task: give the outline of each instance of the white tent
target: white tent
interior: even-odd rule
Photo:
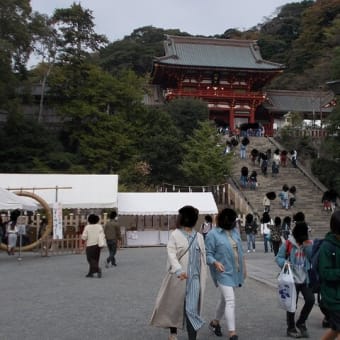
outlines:
[[[179,209],[186,205],[191,205],[199,210],[200,215],[211,214],[217,214],[218,209],[213,196],[211,192],[182,192],[178,193],[166,192],[128,193],[118,193],[118,215],[177,215]]]
[[[155,215],[177,215],[180,208],[186,205],[191,205],[198,209],[200,215],[211,214],[216,214],[218,211],[213,195],[209,192],[191,193],[173,193],[163,192],[151,193],[118,193],[118,215],[131,215],[136,216]],[[160,230],[126,231],[126,246],[149,246],[154,245],[167,244],[170,235],[169,226],[169,218],[168,221],[168,231]]]
[[[24,210],[28,210],[32,211],[37,210],[38,206],[36,203],[24,197],[19,196],[11,192],[0,187],[0,210],[13,210],[17,209]]]
[[[33,192],[46,201],[50,206],[55,202],[60,202],[63,208],[117,208],[118,175],[90,175],[56,174],[0,174],[0,187],[8,189],[20,191],[20,190]]]

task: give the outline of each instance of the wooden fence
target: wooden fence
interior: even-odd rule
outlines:
[[[81,239],[81,235],[67,235],[65,238],[57,240],[52,238],[51,236],[45,237],[47,238],[42,239],[39,245],[39,249],[41,256],[62,255],[75,254],[79,254],[83,253],[85,248],[85,242]]]

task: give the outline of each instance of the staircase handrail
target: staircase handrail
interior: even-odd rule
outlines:
[[[301,171],[303,175],[307,177],[313,184],[315,186],[321,191],[324,192],[328,190],[328,188],[324,185],[316,178],[302,165],[298,162],[297,163],[297,168]],[[268,137],[268,140],[276,147],[282,150],[283,148],[284,150],[283,146],[272,137]],[[287,155],[290,160],[291,160],[291,156],[289,155]]]
[[[227,181],[231,187],[233,187],[247,204],[249,207],[253,215],[255,215],[259,220],[260,218],[260,217],[257,211],[250,202],[244,194],[241,189],[240,186],[236,180],[231,176],[230,175],[227,179]]]

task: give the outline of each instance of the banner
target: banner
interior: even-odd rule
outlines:
[[[63,239],[63,231],[62,218],[63,220],[62,211],[62,207],[61,203],[57,202],[56,201],[53,205],[53,239]]]

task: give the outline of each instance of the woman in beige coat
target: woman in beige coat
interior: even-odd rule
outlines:
[[[177,221],[177,229],[172,232],[167,246],[168,260],[168,270],[160,288],[150,322],[151,325],[170,329],[169,340],[177,340],[177,328],[183,329],[185,320],[187,328],[189,340],[196,340],[197,331],[203,326],[204,322],[201,316],[206,279],[206,256],[203,236],[194,230],[198,217],[198,210],[191,206],[185,206],[179,210]]]

